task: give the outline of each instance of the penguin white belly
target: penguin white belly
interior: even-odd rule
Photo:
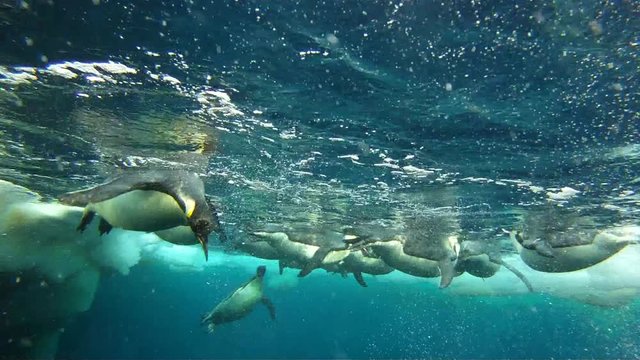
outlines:
[[[129,230],[138,231],[144,231],[148,232],[166,229],[182,225],[187,225],[187,217],[174,198],[162,192],[152,191],[134,190],[105,201],[89,204],[86,209],[97,213],[113,226]]]
[[[303,263],[312,258],[318,247],[296,242],[290,240],[287,234],[280,232],[274,233],[259,233],[280,255],[283,259]]]
[[[487,278],[495,275],[500,268],[500,265],[495,263],[491,262],[489,256],[485,254],[480,254],[482,255],[477,255],[468,257],[463,260],[458,262],[456,269],[457,270],[466,272],[476,277]]]
[[[280,257],[277,250],[272,247],[268,242],[264,241],[247,241],[249,242],[238,243],[235,247],[239,250],[253,256],[264,259],[273,260],[278,260]]]
[[[606,246],[598,243],[560,248],[553,248],[554,257],[548,257],[542,256],[534,250],[525,249],[512,237],[513,242],[520,255],[521,259],[529,266],[533,269],[544,272],[568,272],[580,270],[594,265],[607,259],[612,256],[626,246],[626,243],[619,243],[614,245]]]
[[[381,245],[379,246],[373,245],[374,248],[386,264],[400,271],[414,276],[430,278],[440,276],[440,270],[437,262],[421,258],[408,255],[404,253],[400,245],[396,246]]]
[[[334,251],[330,251],[322,261],[322,265],[328,265],[337,263],[343,260],[347,257],[348,257],[351,252],[350,250],[332,250]],[[318,250],[317,249],[318,247],[313,246]]]
[[[212,321],[217,324],[237,320],[245,316],[250,313],[257,303],[261,301],[262,297],[262,289],[260,285],[250,284],[237,291],[230,297],[215,307],[212,313]]]
[[[605,260],[610,257],[615,253],[597,246],[591,245],[583,245],[564,248],[554,248],[554,258],[545,257],[540,255],[534,250],[522,249],[520,254],[523,261],[533,269],[546,272],[568,272],[580,270],[594,265]]]
[[[164,240],[173,244],[180,245],[191,245],[198,244],[198,241],[192,230],[190,226],[178,226],[163,230],[155,231],[155,234]]]
[[[315,246],[289,241],[290,242],[281,244],[284,245],[282,251],[286,256],[300,262],[305,262],[311,259],[319,247]]]
[[[344,260],[344,265],[348,270],[352,271],[356,271],[373,275],[382,275],[390,273],[394,270],[391,266],[387,265],[382,259],[367,257],[358,252],[354,252],[347,256]]]

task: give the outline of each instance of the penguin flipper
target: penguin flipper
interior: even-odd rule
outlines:
[[[439,288],[444,288],[448,287],[451,283],[453,279],[455,272],[455,263],[448,258],[438,261],[438,266],[440,270],[441,276]]]
[[[61,195],[57,198],[61,203],[74,206],[85,206],[90,203],[95,203],[107,200],[135,189],[133,188],[140,183],[139,179],[129,176],[122,176],[116,178],[111,181],[96,186],[91,188],[67,193]]]
[[[534,292],[534,290],[531,284],[524,274],[510,264],[504,262],[504,261],[500,261],[497,263],[503,266],[507,269],[509,270],[523,282],[530,292]]]
[[[106,183],[88,189],[67,193],[59,196],[58,199],[63,204],[75,206],[85,206],[91,203],[95,203],[104,201],[134,190],[148,190],[162,192],[172,196],[178,203],[181,208],[185,211],[186,206],[180,198],[168,184],[166,179],[160,174],[153,172],[145,173],[146,178],[143,180],[136,176],[128,176],[126,175],[118,177]]]
[[[113,227],[112,226],[112,225],[103,218],[101,218],[100,221],[98,229],[99,229],[100,235],[107,234],[110,232]]]
[[[322,262],[331,250],[330,248],[326,247],[319,247],[316,251],[310,260],[305,263],[301,271],[299,272],[298,277],[303,277],[307,275],[322,264]]]
[[[361,272],[353,272],[354,277],[357,282],[363,287],[368,287],[367,283],[365,281]]]
[[[275,307],[271,301],[266,297],[263,296],[261,300],[261,301],[267,308],[269,312],[270,316],[272,320],[276,320],[276,311]]]
[[[84,209],[86,210],[83,213],[83,215],[79,224],[76,229],[77,230],[81,232],[83,232],[93,219],[95,215],[95,212]]]
[[[555,256],[553,250],[553,249],[549,243],[545,240],[543,240],[539,239],[534,242],[535,250],[537,253],[545,257],[554,258]]]

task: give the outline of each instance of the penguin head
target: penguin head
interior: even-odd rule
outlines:
[[[219,239],[222,243],[226,241],[226,236],[220,224],[217,211],[210,199],[205,195],[206,202],[201,202],[196,204],[193,211],[190,213],[187,212],[188,223],[197,239],[202,246],[205,255],[205,259],[208,260],[208,247],[207,249],[209,235],[212,231],[216,231],[219,235]]]
[[[205,217],[189,217],[189,225],[194,234],[201,245],[203,249],[205,256],[205,260],[208,260],[208,237],[212,230],[212,224],[210,220]]]

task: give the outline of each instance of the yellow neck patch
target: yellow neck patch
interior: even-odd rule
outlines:
[[[188,199],[184,199],[185,207],[185,211],[187,218],[191,218],[192,215],[195,210],[196,203],[195,202],[193,199],[187,198]]]

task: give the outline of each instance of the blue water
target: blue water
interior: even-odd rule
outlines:
[[[272,323],[265,308],[260,307],[240,322],[218,328],[214,337],[198,327],[199,315],[245,279],[238,274],[224,271],[212,271],[205,274],[177,274],[161,267],[141,267],[126,277],[116,276],[103,278],[92,311],[82,315],[66,330],[59,354],[61,358],[374,358],[627,358],[637,356],[638,304],[624,309],[608,310],[542,295],[523,295],[498,298],[454,297],[441,294],[431,285],[405,287],[397,284],[370,281],[370,288],[364,289],[337,276],[325,276],[301,282],[296,288],[284,291],[267,291],[277,309],[277,321]]]
[[[26,0],[0,2],[0,178],[41,193],[44,202],[54,202],[59,194],[99,183],[118,170],[134,167],[185,168],[199,173],[221,211],[221,219],[232,243],[269,224],[311,224],[319,228],[339,226],[374,227],[440,210],[453,213],[463,235],[498,245],[503,257],[518,257],[503,230],[515,228],[522,213],[551,204],[594,219],[600,228],[638,225],[640,157],[640,75],[640,2],[634,1],[279,1],[214,1]],[[226,263],[176,270],[186,255],[162,258],[141,244],[96,256],[69,226],[58,231],[86,257],[86,267],[99,271],[99,284],[89,308],[49,317],[32,311],[15,326],[6,312],[36,307],[46,314],[53,302],[38,285],[61,265],[59,253],[38,257],[38,248],[23,252],[18,242],[20,259],[0,255],[0,359],[23,356],[44,330],[61,333],[59,347],[47,356],[67,359],[306,358],[633,358],[640,356],[638,285],[634,258],[610,265],[616,272],[595,269],[589,280],[546,276],[517,263],[540,287],[534,294],[525,294],[513,278],[472,279],[499,288],[490,296],[461,294],[437,288],[437,282],[394,275],[364,276],[370,287],[362,289],[352,278],[317,270],[305,279],[296,279],[294,268],[280,276],[277,263],[269,260],[265,291],[277,308],[277,321],[272,322],[261,304],[245,319],[218,327],[213,336],[199,325],[200,316],[253,276],[254,262],[225,252]],[[565,288],[577,291],[630,291],[630,298],[602,303],[561,292]],[[48,234],[33,232],[22,241],[32,244]],[[451,291],[471,284],[454,278]],[[562,198],[565,186],[579,193]],[[0,218],[0,229],[13,220]],[[212,247],[220,247],[216,236],[211,236]]]

